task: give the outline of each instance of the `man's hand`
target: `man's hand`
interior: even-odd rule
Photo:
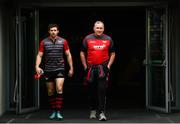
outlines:
[[[36,73],[40,75],[42,75],[43,71],[40,67],[36,67]]]
[[[36,68],[36,74],[34,76],[35,79],[37,80],[42,76],[44,72],[41,68],[37,67]]]
[[[74,73],[73,69],[70,69],[68,75],[70,77],[72,77]]]

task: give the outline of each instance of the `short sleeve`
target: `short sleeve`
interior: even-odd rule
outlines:
[[[68,42],[65,40],[64,43],[64,51],[68,50],[69,48]]]
[[[44,42],[42,41],[41,40],[39,48],[39,52],[44,52]]]
[[[87,50],[87,41],[85,37],[84,39],[81,47],[81,51],[86,52]]]
[[[114,47],[114,43],[112,39],[111,38],[110,43],[109,52],[112,53],[110,52],[115,52]]]

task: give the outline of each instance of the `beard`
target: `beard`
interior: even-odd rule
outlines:
[[[55,38],[57,35],[58,34],[53,33],[52,32],[51,37]]]

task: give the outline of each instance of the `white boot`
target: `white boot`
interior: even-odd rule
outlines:
[[[102,121],[106,121],[107,119],[104,113],[102,111],[99,116],[99,120]]]
[[[89,118],[92,119],[96,119],[96,111],[95,110],[91,110],[90,113],[90,114]]]

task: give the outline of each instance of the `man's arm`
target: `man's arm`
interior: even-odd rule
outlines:
[[[37,73],[40,74],[42,70],[39,66],[41,63],[42,58],[43,54],[43,52],[38,52],[36,59],[36,63],[35,68]]]
[[[111,67],[111,66],[113,63],[115,59],[115,52],[111,52],[110,54],[110,58],[107,66],[109,70]]]
[[[69,75],[71,78],[74,72],[73,69],[73,62],[71,54],[69,49],[65,51],[65,55],[66,55],[68,63],[70,68],[69,73]]]
[[[82,52],[81,50],[80,54],[80,58],[83,65],[85,71],[87,68],[86,57],[85,52]]]

